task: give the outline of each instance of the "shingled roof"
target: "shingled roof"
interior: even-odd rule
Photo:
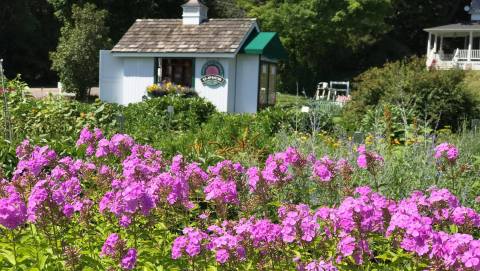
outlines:
[[[134,52],[143,53],[235,53],[239,48],[249,32],[256,24],[256,19],[211,19],[198,25],[184,25],[181,19],[138,19],[114,47],[111,52],[122,53],[130,53]]]

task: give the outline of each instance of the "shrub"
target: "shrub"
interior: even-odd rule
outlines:
[[[360,121],[363,115],[370,109],[388,104],[408,109],[412,107],[419,120],[426,120],[429,125],[434,128],[440,128],[446,126],[457,128],[461,125],[462,120],[471,118],[478,114],[478,98],[467,89],[464,83],[466,72],[461,70],[435,71],[428,71],[425,67],[423,58],[414,58],[385,64],[382,68],[372,68],[355,78],[354,90],[352,94],[352,101],[347,105],[344,117],[352,123]]]
[[[201,98],[183,98],[169,95],[161,98],[153,98],[141,103],[132,104],[122,109],[120,113],[124,115],[125,121],[125,127],[124,132],[128,133],[141,142],[155,143],[161,140],[168,140],[168,138],[160,138],[165,136],[170,137],[164,132],[193,130],[198,127],[203,123],[209,120],[216,111],[215,106]],[[167,111],[170,105],[173,109],[171,114]],[[175,136],[172,132],[171,137]]]

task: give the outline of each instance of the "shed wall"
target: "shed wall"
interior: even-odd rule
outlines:
[[[229,76],[233,69],[235,68],[233,64],[235,59],[231,59],[219,58],[218,59],[212,58],[195,58],[195,90],[199,96],[205,98],[216,106],[218,111],[223,112],[228,112],[233,106],[232,101],[229,108],[229,90],[232,91],[230,84],[233,82]],[[226,81],[223,86],[216,87],[204,86],[201,81],[201,70],[205,63],[210,60],[215,60],[221,63],[224,69],[224,73]]]
[[[239,54],[237,57],[236,87],[236,91],[235,112],[242,113],[257,113],[258,95],[259,66],[259,56],[255,55]]]
[[[101,50],[100,53],[99,83],[100,93],[100,99],[105,102],[123,104],[123,62],[122,58],[112,56],[109,50]]]
[[[123,95],[122,104],[126,105],[132,103],[141,102],[144,96],[148,95],[147,94],[146,88],[150,85],[154,83],[154,58],[124,58],[123,63],[123,88],[124,90]]]

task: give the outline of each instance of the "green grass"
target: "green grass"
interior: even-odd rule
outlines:
[[[299,95],[298,97],[295,95],[283,93],[277,93],[277,99],[276,106],[286,106],[303,105],[307,104],[309,101],[310,100],[306,98],[302,95]]]

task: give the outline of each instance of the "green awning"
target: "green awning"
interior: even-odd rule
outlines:
[[[247,54],[252,54],[261,55],[266,57],[272,59],[278,60],[287,58],[287,53],[280,40],[276,32],[260,32],[244,47],[243,51]]]

